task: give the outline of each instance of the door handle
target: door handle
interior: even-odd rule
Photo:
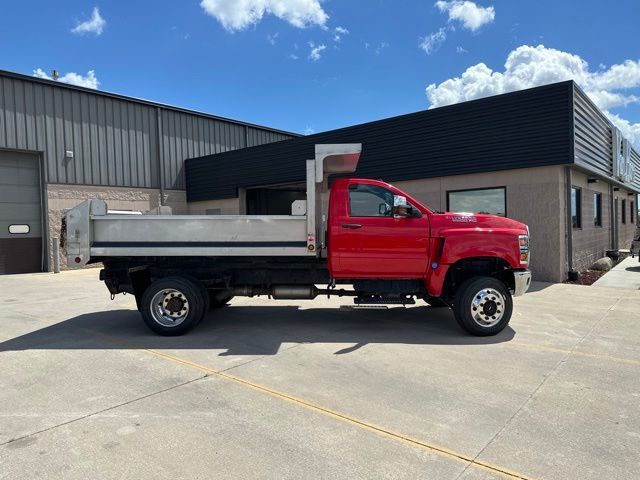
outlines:
[[[362,227],[362,225],[360,224],[342,224],[342,228],[351,229],[358,229]]]

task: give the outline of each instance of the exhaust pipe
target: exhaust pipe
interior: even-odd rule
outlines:
[[[313,299],[319,294],[319,290],[313,285],[281,285],[268,288],[262,288],[251,286],[242,286],[234,287],[232,290],[234,296],[246,296],[250,297],[264,295],[269,295],[278,300],[300,300]]]
[[[307,286],[303,285],[301,286],[274,286],[272,289],[272,298],[279,300],[291,300],[314,299],[319,293],[317,288],[313,285]]]

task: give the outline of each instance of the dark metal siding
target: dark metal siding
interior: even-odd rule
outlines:
[[[262,146],[187,160],[185,164],[187,176],[187,195],[189,201],[236,197],[238,187],[244,187],[303,181],[305,174],[305,160],[314,156],[314,143],[363,143],[363,152],[356,175],[393,181],[570,163],[573,159],[571,132],[573,125],[572,110],[572,81],[555,84],[392,118]]]
[[[613,178],[613,150],[612,146],[613,136],[613,125],[598,108],[578,86],[574,85],[574,142],[575,164],[587,170],[609,178]],[[636,177],[630,185],[636,191],[640,190],[640,155],[631,147],[631,159],[636,169]]]
[[[632,184],[633,189],[637,192],[640,192],[640,155],[636,150],[631,149],[631,160],[634,164],[636,173],[635,180]]]
[[[162,139],[162,148],[164,152],[165,188],[185,190],[183,166],[184,159],[199,156],[223,152],[246,147],[245,126],[233,124],[221,121],[200,118],[179,112],[163,111],[161,123],[163,128]]]
[[[295,135],[199,113],[116,95],[0,71],[0,148],[43,152],[45,164],[45,181],[49,183],[82,184],[145,188],[160,188],[160,169],[163,164],[164,187],[170,189],[185,189],[183,162],[186,158],[224,152],[244,147],[291,138]],[[65,159],[65,150],[74,151],[74,159]],[[161,129],[158,128],[158,109],[161,113]],[[159,130],[162,142],[157,142]]]
[[[613,172],[612,159],[612,136],[611,125],[604,115],[588,98],[579,88],[574,88],[575,151],[575,163],[580,166],[603,175],[612,176]]]
[[[258,129],[250,127],[247,127],[247,146],[249,147],[286,140],[291,138],[291,137],[278,132]]]

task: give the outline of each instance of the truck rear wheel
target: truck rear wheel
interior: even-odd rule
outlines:
[[[482,276],[469,279],[460,286],[456,293],[453,309],[456,320],[460,326],[470,334],[478,336],[489,336],[497,334],[507,326],[511,318],[513,306],[511,293],[503,282],[492,277]]]
[[[146,289],[141,299],[141,314],[147,326],[153,331],[161,335],[170,336],[182,335],[198,324],[205,314],[206,300],[203,296],[204,289],[189,279],[178,277],[167,277],[155,281]]]

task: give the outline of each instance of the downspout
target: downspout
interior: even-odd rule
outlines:
[[[158,159],[158,164],[160,175],[160,205],[163,206],[165,205],[165,196],[164,187],[165,183],[164,160],[164,153],[162,147],[163,144],[162,139],[162,128],[161,111],[160,107],[156,107],[157,119],[157,146],[156,144]]]
[[[609,186],[610,208],[610,250],[617,250],[617,234],[616,236],[617,222],[615,204],[615,197],[614,186],[610,182]]]
[[[573,233],[571,203],[572,176],[571,167],[567,166],[565,170],[566,205],[566,221],[567,255],[568,272],[573,272]]]
[[[571,208],[572,176],[571,166],[565,166],[566,210],[566,232],[567,260],[568,272],[573,272],[573,232]],[[575,163],[575,145],[576,141],[575,128],[575,110],[576,112],[575,101],[576,94],[575,87],[575,82],[571,81],[570,85],[569,106],[569,122],[571,139],[569,157],[572,164]]]

